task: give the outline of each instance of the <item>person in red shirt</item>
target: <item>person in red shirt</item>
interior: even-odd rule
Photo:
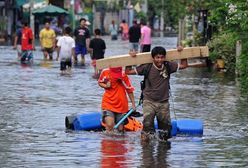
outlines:
[[[34,47],[34,37],[32,29],[29,26],[28,28],[28,23],[26,22],[23,23],[24,26],[22,30],[21,47],[22,51],[21,58],[21,63],[25,63],[26,61],[31,62],[33,59],[33,55],[32,50],[36,49]]]
[[[106,126],[106,131],[109,132],[113,131],[114,126],[124,115],[124,114],[128,112],[128,100],[127,95],[128,95],[131,101],[133,110],[136,110],[134,96],[133,92],[134,88],[131,84],[131,82],[126,74],[122,71],[122,67],[118,67],[116,68],[112,68],[104,69],[101,73],[98,82],[99,86],[105,89],[105,93],[103,94],[102,103],[103,118],[103,122]],[[122,123],[118,128],[118,130],[122,132],[124,128]]]

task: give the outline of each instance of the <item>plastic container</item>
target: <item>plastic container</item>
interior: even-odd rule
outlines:
[[[77,115],[73,122],[74,128],[74,130],[94,130],[101,129],[102,127],[101,120],[102,116],[100,112],[89,112],[91,113],[80,114],[82,115]]]
[[[196,135],[203,135],[203,124],[202,120],[196,119],[178,119],[177,122],[177,133],[185,134]]]
[[[93,130],[100,130],[104,129],[101,122],[102,118],[102,116],[101,112],[89,112],[91,113],[86,113],[78,115],[71,116],[67,116],[65,119],[65,124],[67,129],[80,130],[84,130],[88,131]],[[203,124],[202,120],[196,119],[178,119],[176,120],[172,120],[171,123],[172,127],[171,134],[172,136],[176,136],[178,134],[197,135],[203,135]],[[128,130],[131,131],[138,131],[142,129],[142,124],[140,121],[139,124],[134,125],[138,127],[137,129]],[[154,126],[155,124],[155,129],[158,129],[158,125],[156,121],[155,120]]]
[[[176,120],[172,120],[171,123],[172,127],[171,132],[171,136],[176,136],[177,134],[177,124]],[[155,129],[158,129],[158,124],[156,120],[155,119],[154,125]]]

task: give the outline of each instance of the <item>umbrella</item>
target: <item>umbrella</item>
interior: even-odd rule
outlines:
[[[57,15],[64,14],[68,14],[68,11],[67,11],[62,8],[49,4],[48,6],[35,10],[31,13],[34,15]]]

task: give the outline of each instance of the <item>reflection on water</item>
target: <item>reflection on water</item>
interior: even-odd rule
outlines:
[[[125,156],[128,151],[127,146],[126,148],[127,140],[123,139],[110,139],[106,138],[101,140],[101,167],[111,167],[120,168],[127,167],[126,162],[127,159],[126,156]]]
[[[142,162],[141,166],[146,168],[155,167],[167,167],[169,166],[167,162],[168,157],[167,159],[168,151],[170,150],[171,146],[170,142],[163,142],[155,141],[157,142],[144,143],[146,142],[141,143],[142,149],[142,158],[143,164]]]
[[[172,96],[174,101],[171,107],[171,116],[174,117],[174,110],[177,118],[185,118],[202,119],[204,123],[204,137],[175,137],[171,139],[170,147],[155,140],[148,144],[141,144],[140,139],[140,133],[127,132],[125,136],[110,137],[98,132],[65,132],[65,116],[93,111],[100,111],[101,97],[104,90],[97,85],[97,80],[92,78],[93,69],[90,65],[90,58],[86,57],[86,67],[73,67],[72,76],[61,76],[59,72],[59,63],[55,61],[43,61],[43,54],[38,50],[34,52],[34,64],[30,66],[21,66],[16,59],[16,52],[9,47],[0,47],[0,163],[0,167],[28,167],[110,167],[148,167],[247,167],[248,148],[248,102],[240,97],[239,90],[233,77],[227,74],[213,72],[206,69],[187,69],[172,75],[171,80]],[[107,49],[106,56],[126,54],[128,50],[128,42],[121,41],[113,42],[106,38]],[[176,38],[155,38],[152,45],[162,45],[168,49],[176,47]],[[135,88],[135,97],[139,98],[139,81],[143,78],[138,76],[130,76]]]

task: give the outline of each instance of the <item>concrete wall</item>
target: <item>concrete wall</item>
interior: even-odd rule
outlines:
[[[103,25],[104,27],[104,32],[107,34],[109,34],[108,28],[109,30],[109,26],[111,23],[113,19],[115,21],[118,26],[120,22],[119,21],[119,16],[118,12],[108,12],[106,13],[105,13]],[[94,21],[93,25],[94,23],[93,29],[98,28],[102,29],[101,26],[101,16],[102,16],[100,12],[95,12],[94,15]]]

